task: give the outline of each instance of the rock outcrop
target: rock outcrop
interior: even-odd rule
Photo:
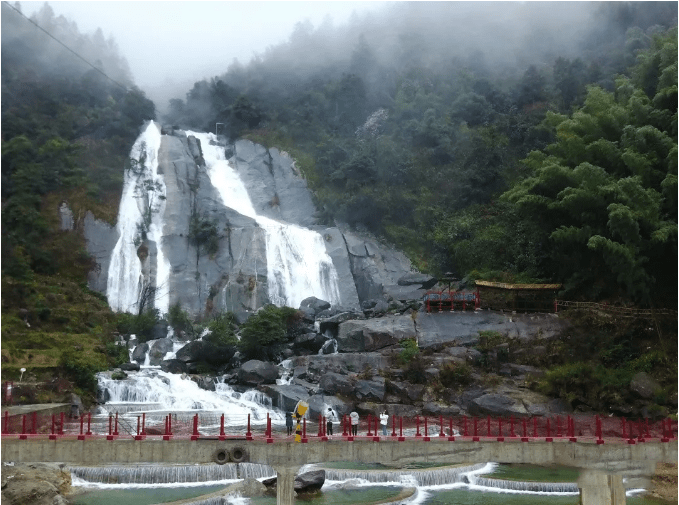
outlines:
[[[65,505],[69,502],[63,497],[71,491],[71,474],[64,465],[45,463],[4,465],[2,471],[2,503],[10,505],[23,505],[28,503],[38,505]]]
[[[142,266],[143,284],[151,290],[169,288],[169,306],[177,303],[194,316],[226,311],[247,315],[269,302],[266,242],[266,232],[250,217],[241,214],[223,202],[208,173],[200,141],[190,133],[164,128],[158,153],[158,175],[163,177],[165,189],[162,211],[162,238],[154,242],[145,236],[140,238],[137,253]],[[245,185],[254,209],[259,215],[312,229],[321,235],[336,272],[341,308],[358,309],[362,301],[387,297],[398,300],[416,298],[432,278],[413,274],[411,263],[403,254],[343,226],[325,227],[317,225],[316,212],[309,189],[291,157],[275,148],[268,148],[240,139],[230,146],[223,140],[220,146]],[[116,228],[95,219],[89,212],[83,226],[88,251],[98,264],[89,277],[90,288],[106,295],[111,255],[119,236]],[[208,253],[195,239],[196,226],[214,226],[213,246]],[[170,276],[167,286],[157,286],[159,246],[169,265]],[[59,212],[63,227],[69,227],[68,206],[61,206]]]

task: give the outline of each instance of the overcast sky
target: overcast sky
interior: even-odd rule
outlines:
[[[100,27],[107,39],[111,34],[118,44],[121,54],[128,62],[136,84],[142,88],[149,90],[163,84],[191,82],[223,73],[234,58],[245,64],[256,54],[261,54],[267,47],[287,40],[297,22],[308,20],[317,28],[328,15],[336,26],[345,23],[354,11],[358,13],[379,9],[381,2],[253,1],[184,1],[48,1],[56,16],[62,15],[75,22],[82,33],[91,33]],[[21,1],[22,10],[28,17],[41,8],[45,1]]]

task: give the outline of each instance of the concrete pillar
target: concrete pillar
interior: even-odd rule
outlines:
[[[298,466],[277,466],[274,467],[277,473],[277,505],[294,505],[295,500],[294,481],[296,474],[300,467]]]
[[[578,486],[580,489],[581,505],[626,505],[626,497],[621,475],[608,474],[594,470],[582,470],[578,479]]]

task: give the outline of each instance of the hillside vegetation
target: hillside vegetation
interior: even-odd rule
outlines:
[[[128,152],[143,122],[155,117],[155,106],[134,86],[125,61],[118,53],[113,39],[105,40],[100,30],[92,35],[81,34],[75,25],[62,16],[56,17],[47,3],[32,20],[91,62],[98,62],[98,70],[89,66],[21,16],[8,3],[2,2],[2,378],[17,380],[20,367],[28,368],[23,380],[46,380],[61,372],[74,381],[83,393],[95,390],[92,373],[128,359],[112,343],[118,317],[109,309],[106,298],[87,289],[87,274],[95,265],[86,251],[82,233],[60,232],[59,204],[66,199],[74,215],[74,227],[80,231],[86,211],[91,211],[99,218],[115,224]]]

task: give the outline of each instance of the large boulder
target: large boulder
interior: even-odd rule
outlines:
[[[295,372],[295,377],[299,377],[304,373],[306,380],[319,380],[321,376],[328,372],[333,372],[345,375],[351,372],[359,373],[367,370],[376,371],[390,367],[390,361],[388,357],[382,354],[375,352],[367,352],[363,353],[343,353],[320,355],[299,356],[292,359]]]
[[[168,360],[161,361],[160,366],[162,371],[169,373],[180,374],[188,372],[188,368],[183,361],[176,359],[172,359]]]
[[[351,412],[353,405],[335,396],[327,395],[317,394],[308,398],[309,410],[308,417],[313,420],[317,420],[320,415],[326,415],[329,407],[333,409],[338,416],[342,416]]]
[[[149,345],[145,342],[140,344],[135,347],[132,353],[132,360],[136,362],[141,365],[145,363],[146,356],[149,350]]]
[[[294,482],[294,489],[296,493],[306,493],[315,492],[321,489],[325,481],[325,470],[320,469],[301,474],[295,477]],[[262,484],[268,488],[275,489],[277,485],[277,477],[262,480]]]
[[[425,388],[425,386],[420,384],[412,384],[408,382],[390,381],[389,386],[391,391],[403,399],[411,402],[420,401]]]
[[[322,347],[326,341],[326,337],[320,334],[313,332],[304,333],[295,337],[294,344],[294,349],[298,351],[301,350],[305,350],[309,351],[313,353],[317,353]]]
[[[639,372],[633,376],[630,385],[630,390],[639,397],[646,399],[652,399],[657,393],[661,389],[661,385],[645,372]]]
[[[308,308],[314,311],[314,314],[330,308],[331,304],[327,301],[321,300],[314,296],[304,299],[300,304],[299,309]]]
[[[239,383],[244,385],[256,387],[262,384],[274,384],[279,375],[279,370],[277,366],[271,363],[257,360],[250,360],[243,364],[238,370],[237,375]]]
[[[151,346],[149,352],[149,360],[151,365],[156,366],[160,364],[160,363],[168,352],[172,352],[173,348],[173,341],[169,338],[164,338],[155,341]]]
[[[513,416],[520,417],[528,417],[530,414],[523,405],[523,403],[503,394],[489,393],[478,397],[472,400],[467,409],[469,414],[477,416],[484,416],[488,415],[492,416],[505,417]]]
[[[3,466],[2,473],[2,503],[10,505],[22,505],[26,504],[45,505],[65,505],[67,502],[63,495],[69,494],[71,487],[71,474],[63,464],[49,463],[19,463],[12,466]]]
[[[382,402],[384,399],[386,390],[384,378],[377,378],[374,380],[357,380],[353,393],[359,402]]]
[[[187,344],[176,353],[176,359],[188,364],[189,363],[205,362],[215,366],[223,365],[229,362],[233,357],[237,350],[236,346],[218,346],[203,340],[197,340]]]
[[[328,372],[321,377],[319,383],[320,389],[329,395],[341,394],[348,395],[354,391],[354,383],[348,376],[339,374],[332,372]]]
[[[321,469],[304,473],[297,476],[294,481],[294,490],[298,493],[305,493],[319,491],[322,487],[325,481],[325,470]]]
[[[306,401],[309,396],[308,389],[298,384],[289,384],[285,385],[266,385],[262,386],[262,391],[272,399],[272,406],[287,412],[292,412],[299,401],[304,400]]]
[[[413,319],[409,316],[389,316],[382,318],[360,321],[352,320],[340,324],[337,339],[339,352],[356,352],[375,351],[397,345],[402,339],[417,338]]]
[[[438,402],[425,402],[422,409],[423,413],[427,415],[438,416],[455,416],[460,414],[460,409],[458,405],[452,404],[446,404]]]

